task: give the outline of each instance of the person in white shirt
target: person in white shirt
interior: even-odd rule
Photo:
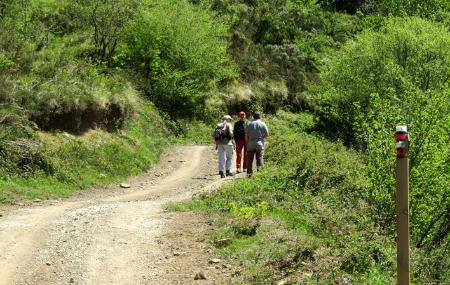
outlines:
[[[233,128],[231,124],[232,117],[226,114],[223,118],[223,122],[218,124],[215,131],[214,136],[217,146],[219,162],[218,163],[219,170],[219,174],[223,179],[225,176],[233,176],[232,169],[231,170],[233,158]]]

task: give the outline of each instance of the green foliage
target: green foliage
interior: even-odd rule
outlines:
[[[201,116],[207,99],[212,96],[211,92],[217,84],[233,75],[226,52],[227,45],[223,38],[226,32],[226,27],[210,12],[188,3],[170,0],[153,2],[151,8],[143,11],[129,24],[124,33],[124,44],[121,48],[121,60],[125,63],[135,67],[138,71],[142,72],[147,81],[145,89],[152,101],[164,111],[175,117]]]
[[[309,133],[315,129],[315,118],[313,114],[306,112],[298,114],[284,111],[278,111],[276,115],[270,116],[268,118],[268,122],[267,122],[270,126],[270,131],[272,135],[281,137],[287,134],[291,134],[292,132],[299,133]]]
[[[370,94],[377,93],[383,98],[389,98],[394,102],[402,101],[407,96],[423,92],[438,92],[443,89],[450,76],[450,56],[448,47],[450,43],[450,36],[446,28],[438,24],[415,18],[400,19],[396,18],[389,21],[381,31],[370,31],[364,32],[353,41],[348,42],[339,52],[327,59],[322,71],[322,80],[317,96],[318,113],[323,123],[323,128],[345,139],[349,142],[354,138],[353,129],[353,123],[358,112],[365,112],[370,105]],[[360,108],[354,107],[356,102]]]
[[[40,152],[42,145],[36,136],[34,132],[32,124],[22,114],[23,110],[17,107],[9,106],[11,107],[1,107],[0,112],[0,172],[11,175],[18,173],[22,176],[27,177],[31,175],[38,169],[44,169],[49,172],[53,172],[53,167],[49,164]]]
[[[450,12],[450,5],[448,1],[444,0],[430,0],[426,1],[414,0],[410,1],[396,0],[378,0],[377,6],[380,11],[385,14],[395,16],[418,16],[426,18],[434,19],[438,19],[444,14]]]
[[[0,73],[9,67],[10,67],[15,63],[5,55],[4,54],[0,54]]]
[[[266,113],[275,113],[289,104],[289,98],[288,89],[284,81],[254,81],[251,85],[243,84],[236,84],[231,86],[219,95],[223,103],[223,109],[227,110],[231,113],[237,113],[242,110],[246,110],[249,114],[256,111],[262,111]]]
[[[56,128],[73,131],[83,131],[94,124],[111,128],[119,127],[125,118],[129,117],[135,112],[137,93],[133,88],[118,75],[108,77],[100,73],[92,64],[76,60],[70,53],[70,47],[73,43],[73,39],[64,39],[61,43],[57,43],[41,52],[30,66],[30,72],[22,76],[16,81],[14,91],[8,94],[17,102],[29,111],[29,117],[44,129]],[[57,121],[64,118],[66,122]]]
[[[131,0],[106,0],[77,0],[72,3],[71,8],[75,10],[77,15],[85,26],[91,27],[92,38],[95,48],[95,55],[100,61],[107,62],[110,67],[112,65],[113,58],[116,54],[120,38],[122,35],[122,31],[129,21],[134,17],[136,12],[141,8],[141,1],[135,0],[129,1]]]
[[[375,205],[377,209],[375,213],[388,229],[394,231],[393,224],[394,220],[395,198],[394,192],[395,186],[395,156],[392,136],[396,125],[408,125],[411,141],[409,155],[411,159],[410,166],[410,197],[412,238],[417,247],[421,247],[425,245],[432,246],[445,242],[445,229],[449,213],[450,206],[448,198],[450,186],[449,181],[448,161],[450,156],[450,149],[448,145],[449,121],[450,91],[447,87],[443,92],[437,93],[426,92],[411,94],[405,97],[401,103],[387,98],[383,99],[376,95],[372,96],[369,109],[359,115],[356,122],[357,137],[365,146],[369,169],[368,173],[373,187],[368,200]]]
[[[450,11],[450,5],[448,1],[444,0],[427,0],[429,1],[413,0],[408,1],[402,0],[353,0],[349,1],[333,0],[319,0],[318,3],[324,8],[333,11],[344,11],[350,13],[354,13],[358,12],[366,14],[377,13],[387,16],[418,16],[430,19],[441,19],[441,17]]]
[[[220,14],[230,26],[229,35],[231,55],[239,67],[240,73],[244,88],[248,87],[259,97],[259,92],[264,93],[266,88],[260,91],[256,87],[262,85],[271,86],[275,83],[280,86],[286,86],[286,95],[279,100],[268,100],[263,109],[269,112],[276,112],[281,105],[292,110],[298,110],[308,107],[302,95],[305,90],[305,82],[314,79],[319,61],[328,50],[333,50],[358,31],[359,21],[357,17],[341,13],[328,12],[323,10],[313,1],[298,1],[288,0],[266,1],[246,1],[212,0],[210,1],[201,1],[203,6],[209,6]]]
[[[233,228],[236,233],[249,236],[256,234],[259,226],[260,226],[260,222],[266,213],[267,209],[267,202],[263,201],[259,203],[257,203],[255,207],[248,206],[238,207],[235,201],[230,204],[230,212],[234,217],[234,221]]]
[[[126,120],[124,129],[118,133],[112,134],[99,130],[93,130],[81,136],[75,136],[64,132],[40,133],[31,132],[27,137],[19,138],[14,135],[12,139],[4,137],[4,128],[0,133],[1,137],[0,152],[1,161],[0,166],[0,202],[6,202],[10,203],[23,198],[29,199],[40,198],[66,197],[75,189],[85,189],[97,185],[113,182],[130,175],[135,175],[145,170],[159,159],[162,149],[167,143],[167,137],[171,134],[163,127],[164,123],[154,106],[147,102],[143,101],[138,115],[131,120]],[[20,120],[15,120],[16,127]],[[0,118],[4,118],[1,114]]]
[[[204,121],[188,120],[178,120],[173,122],[173,124],[169,124],[169,127],[176,136],[177,136],[175,140],[177,142],[187,143],[208,144],[212,143],[212,126],[215,124],[209,123],[205,123]]]
[[[373,205],[377,219],[388,232],[393,232],[394,211],[395,167],[392,136],[396,125],[408,124],[411,134],[411,207],[412,237],[417,246],[431,246],[445,242],[447,224],[449,177],[448,167],[449,148],[447,145],[450,96],[447,84],[450,74],[450,55],[448,47],[450,43],[450,36],[445,27],[416,18],[391,19],[381,31],[376,32],[372,31],[361,34],[356,40],[345,45],[342,50],[328,61],[324,68],[323,78],[324,84],[319,90],[317,105],[323,128],[338,134],[348,142],[364,151],[367,156],[368,174],[371,180],[372,189],[368,194],[367,200]]]
[[[4,29],[0,29],[2,41],[0,43],[0,71],[2,75],[0,81],[0,102],[8,106],[17,106],[22,109],[23,116],[34,122],[42,129],[61,129],[76,132],[81,132],[93,127],[104,127],[111,130],[122,126],[124,121],[135,113],[136,109],[137,92],[117,72],[112,72],[111,76],[107,75],[87,57],[93,47],[82,34],[71,33],[76,25],[67,2],[45,1],[21,1],[16,3],[7,3],[0,25]]]

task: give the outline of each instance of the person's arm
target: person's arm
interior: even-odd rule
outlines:
[[[234,135],[233,131],[234,129],[232,127],[231,123],[228,124],[230,138],[233,146],[234,151],[236,148],[235,140],[233,139]]]
[[[269,132],[268,128],[266,124],[264,124],[265,128],[265,133],[264,138],[267,138],[269,136]]]
[[[245,127],[245,143],[248,143],[249,142],[248,129],[248,123]]]
[[[230,123],[228,124],[229,128],[229,134],[232,139],[234,136],[232,125]]]

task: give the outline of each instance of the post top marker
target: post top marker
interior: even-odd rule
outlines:
[[[402,132],[400,133],[405,133],[409,132],[407,130],[407,126],[396,126],[396,131],[397,133]]]

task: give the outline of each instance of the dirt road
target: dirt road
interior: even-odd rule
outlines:
[[[217,177],[213,149],[203,146],[177,147],[164,158],[162,164],[152,169],[147,174],[127,180],[132,188],[124,189],[115,185],[83,192],[68,200],[62,201],[51,201],[14,208],[0,208],[0,284],[193,284],[195,272],[204,270],[207,258],[196,252],[189,259],[183,258],[192,264],[178,264],[172,260],[174,256],[189,254],[178,248],[181,253],[174,252],[167,237],[171,236],[168,227],[171,215],[164,212],[164,205],[169,202],[179,201],[190,197],[195,193],[216,187],[225,181]],[[203,284],[221,283],[218,278],[212,274]],[[183,223],[189,227],[189,221]]]

